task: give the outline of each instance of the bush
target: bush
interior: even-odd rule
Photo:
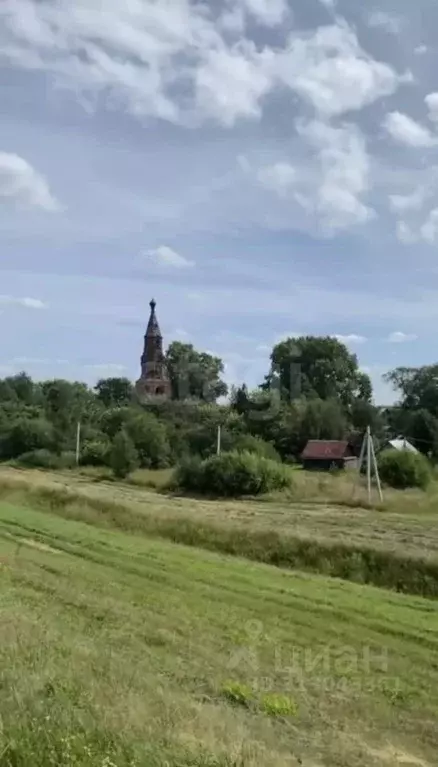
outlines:
[[[88,466],[103,466],[108,464],[110,456],[111,445],[108,441],[102,439],[100,440],[93,440],[85,443],[82,448],[81,452],[80,461],[81,465]]]
[[[268,459],[279,462],[281,461],[279,454],[271,443],[267,442],[260,438],[249,434],[244,435],[240,435],[234,442],[233,450],[237,452],[249,452]]]
[[[19,456],[18,463],[23,466],[31,468],[58,469],[62,469],[73,468],[76,463],[75,453],[71,452],[66,452],[59,454],[55,454],[46,449],[38,449],[40,450],[29,451]]]
[[[398,489],[417,488],[426,489],[431,479],[431,471],[430,466],[427,460],[423,455],[409,452],[405,450],[399,452],[394,450],[386,450],[379,457],[379,468],[380,476],[383,482],[392,487]]]
[[[278,463],[257,455],[246,452],[229,452],[200,461],[195,459],[185,461],[179,465],[174,476],[174,485],[185,491],[221,497],[234,497],[263,494],[290,486],[292,478],[287,469]]]
[[[134,413],[125,424],[126,433],[130,436],[137,451],[140,465],[143,468],[159,469],[167,467],[169,462],[170,448],[165,427],[153,414],[147,413]]]
[[[14,421],[9,431],[2,442],[2,458],[7,459],[16,458],[27,452],[38,451],[42,449],[48,451],[53,447],[54,435],[52,424],[42,417],[32,418],[21,417]]]
[[[127,477],[134,469],[138,467],[138,454],[132,441],[128,434],[123,429],[115,436],[110,455],[110,464],[115,476],[122,479]]]

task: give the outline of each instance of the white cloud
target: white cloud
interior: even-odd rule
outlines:
[[[145,255],[156,263],[167,266],[177,268],[186,268],[195,266],[194,261],[188,260],[170,247],[165,245],[160,245],[159,247],[146,251]]]
[[[330,9],[335,8],[336,4],[336,0],[319,0],[320,3]]]
[[[0,198],[23,207],[36,207],[48,211],[55,211],[60,207],[50,191],[48,184],[44,177],[39,173],[23,158],[13,153],[0,152]]]
[[[427,219],[421,227],[420,230],[420,235],[423,240],[429,244],[436,244],[438,241],[438,208],[434,208],[436,209],[431,210],[429,214]]]
[[[397,331],[393,332],[388,336],[387,341],[391,343],[403,343],[412,341],[417,340],[418,336],[414,334],[407,334],[403,332]]]
[[[417,236],[409,225],[405,221],[399,220],[396,225],[396,235],[398,240],[402,243],[406,245],[413,244],[419,240]]]
[[[396,212],[404,212],[410,210],[419,210],[422,208],[427,196],[427,191],[425,187],[419,187],[408,195],[390,195],[389,200],[391,209]]]
[[[429,94],[425,98],[425,102],[427,107],[429,111],[429,119],[434,122],[438,122],[438,92],[434,92]]]
[[[428,147],[432,147],[438,145],[438,137],[432,134],[427,127],[423,126],[405,114],[397,111],[387,114],[383,122],[383,126],[394,140],[399,143],[415,148]]]
[[[365,336],[354,334],[349,334],[345,335],[339,334],[332,336],[342,343],[347,344],[364,344],[367,340]]]
[[[3,0],[0,4],[0,56],[17,67],[43,71],[55,76],[57,85],[73,90],[78,97],[92,105],[104,99],[108,107],[124,110],[139,118],[151,116],[186,125],[198,125],[200,120],[213,119],[231,127],[239,118],[259,118],[263,96],[279,87],[288,87],[324,115],[338,115],[351,110],[358,110],[382,97],[393,94],[407,76],[400,76],[389,64],[377,61],[362,49],[353,30],[342,20],[311,32],[293,32],[285,46],[260,47],[244,36],[246,16],[267,27],[290,22],[289,4],[284,0],[239,0],[238,6],[230,2],[217,6],[183,0],[170,0],[164,3],[133,0],[127,3],[106,3],[104,17],[97,3],[88,1],[36,3],[32,0]]]
[[[0,295],[0,305],[14,305],[32,309],[36,309],[38,310],[47,308],[46,304],[42,301],[40,299],[30,298],[29,297],[19,298],[7,295]]]
[[[275,55],[269,51],[259,53],[251,41],[242,41],[231,49],[223,47],[206,51],[195,75],[196,106],[200,113],[212,117],[227,127],[232,127],[238,118],[258,118],[261,114],[261,98],[273,88],[273,78],[269,71],[269,63]]]
[[[362,202],[361,197],[369,188],[369,160],[364,139],[358,128],[352,125],[345,125],[336,128],[322,122],[314,121],[310,123],[299,123],[297,127],[299,134],[317,150],[320,169],[320,177],[314,205],[325,227],[332,231],[347,228],[353,225],[365,223],[374,216],[374,212]]]
[[[425,55],[428,51],[427,45],[421,44],[414,49],[414,53],[417,55]]]
[[[373,11],[368,18],[368,25],[372,28],[381,28],[387,32],[394,35],[399,35],[402,27],[402,20],[401,18],[382,11]]]
[[[284,162],[280,162],[270,166],[262,167],[257,173],[258,181],[267,189],[275,192],[280,196],[287,194],[294,185],[296,181],[296,170],[289,164]]]
[[[336,25],[321,27],[312,34],[307,36],[291,35],[288,47],[285,51],[278,53],[274,64],[276,73],[282,82],[311,104],[321,113],[328,116],[338,115],[351,110],[358,110],[382,97],[394,93],[406,77],[400,77],[389,65],[374,60],[360,47],[356,34],[344,23],[340,22]]]
[[[282,22],[288,14],[289,10],[287,0],[240,0],[241,4],[248,13],[261,24],[270,27],[276,26]]]

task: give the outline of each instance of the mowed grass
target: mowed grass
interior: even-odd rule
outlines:
[[[379,765],[435,766],[438,749],[438,603],[321,577],[294,573],[161,541],[96,527],[2,501],[0,508],[0,767],[129,767],[182,766],[227,767],[373,767]]]
[[[247,557],[257,561],[332,575],[359,582],[368,583],[424,596],[438,597],[438,506],[422,509],[415,506],[397,511],[393,508],[381,510],[318,502],[296,501],[286,498],[264,501],[211,501],[167,496],[148,489],[127,484],[104,481],[96,482],[72,472],[63,474],[35,471],[19,471],[4,467],[0,472],[0,498],[18,501],[28,498],[31,505],[41,505],[56,514],[126,531],[169,538],[173,541]],[[405,501],[407,496],[400,492],[400,499]]]

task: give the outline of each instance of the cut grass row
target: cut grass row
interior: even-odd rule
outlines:
[[[163,538],[195,547],[199,547],[286,568],[315,572],[360,583],[367,583],[401,592],[431,597],[438,597],[438,558],[435,551],[423,551],[419,545],[412,551],[406,541],[404,546],[394,546],[388,536],[386,547],[366,539],[366,534],[355,538],[353,532],[355,521],[351,511],[351,536],[323,538],[315,528],[315,535],[294,532],[293,527],[282,524],[282,516],[271,515],[269,526],[253,524],[251,516],[246,519],[225,517],[221,512],[222,506],[218,503],[214,504],[215,514],[188,513],[189,505],[195,507],[197,502],[185,502],[181,505],[175,500],[145,493],[136,495],[136,500],[110,498],[117,493],[110,485],[105,493],[100,485],[97,492],[84,484],[70,487],[48,481],[35,481],[29,473],[0,476],[0,497],[4,499],[28,500],[32,506],[43,508],[58,516],[84,521],[92,525]],[[260,509],[260,504],[252,503],[251,510]],[[427,539],[426,530],[423,526],[423,538]],[[237,511],[239,504],[232,506]]]
[[[325,578],[284,571],[154,539],[99,528],[3,501],[0,505],[0,767],[252,767],[393,767],[404,764],[433,767],[438,747],[438,608],[434,602]]]

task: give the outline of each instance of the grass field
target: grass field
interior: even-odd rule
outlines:
[[[0,634],[0,767],[159,767],[295,767],[374,767],[378,765],[434,767],[438,750],[438,603],[321,577],[288,572],[163,541],[96,527],[4,501],[0,502]]]
[[[422,505],[413,502],[412,507],[405,500],[413,495],[400,493],[401,510],[397,512],[395,504],[383,510],[347,506],[333,502],[281,499],[267,501],[211,501],[169,497],[136,485],[103,481],[95,482],[92,477],[69,473],[62,474],[4,468],[0,472],[0,498],[19,501],[28,498],[34,506],[50,507],[54,513],[104,526],[111,526],[125,531],[165,537],[177,542],[239,555],[259,561],[339,576],[351,580],[379,585],[426,596],[438,596],[438,514],[427,494]]]

